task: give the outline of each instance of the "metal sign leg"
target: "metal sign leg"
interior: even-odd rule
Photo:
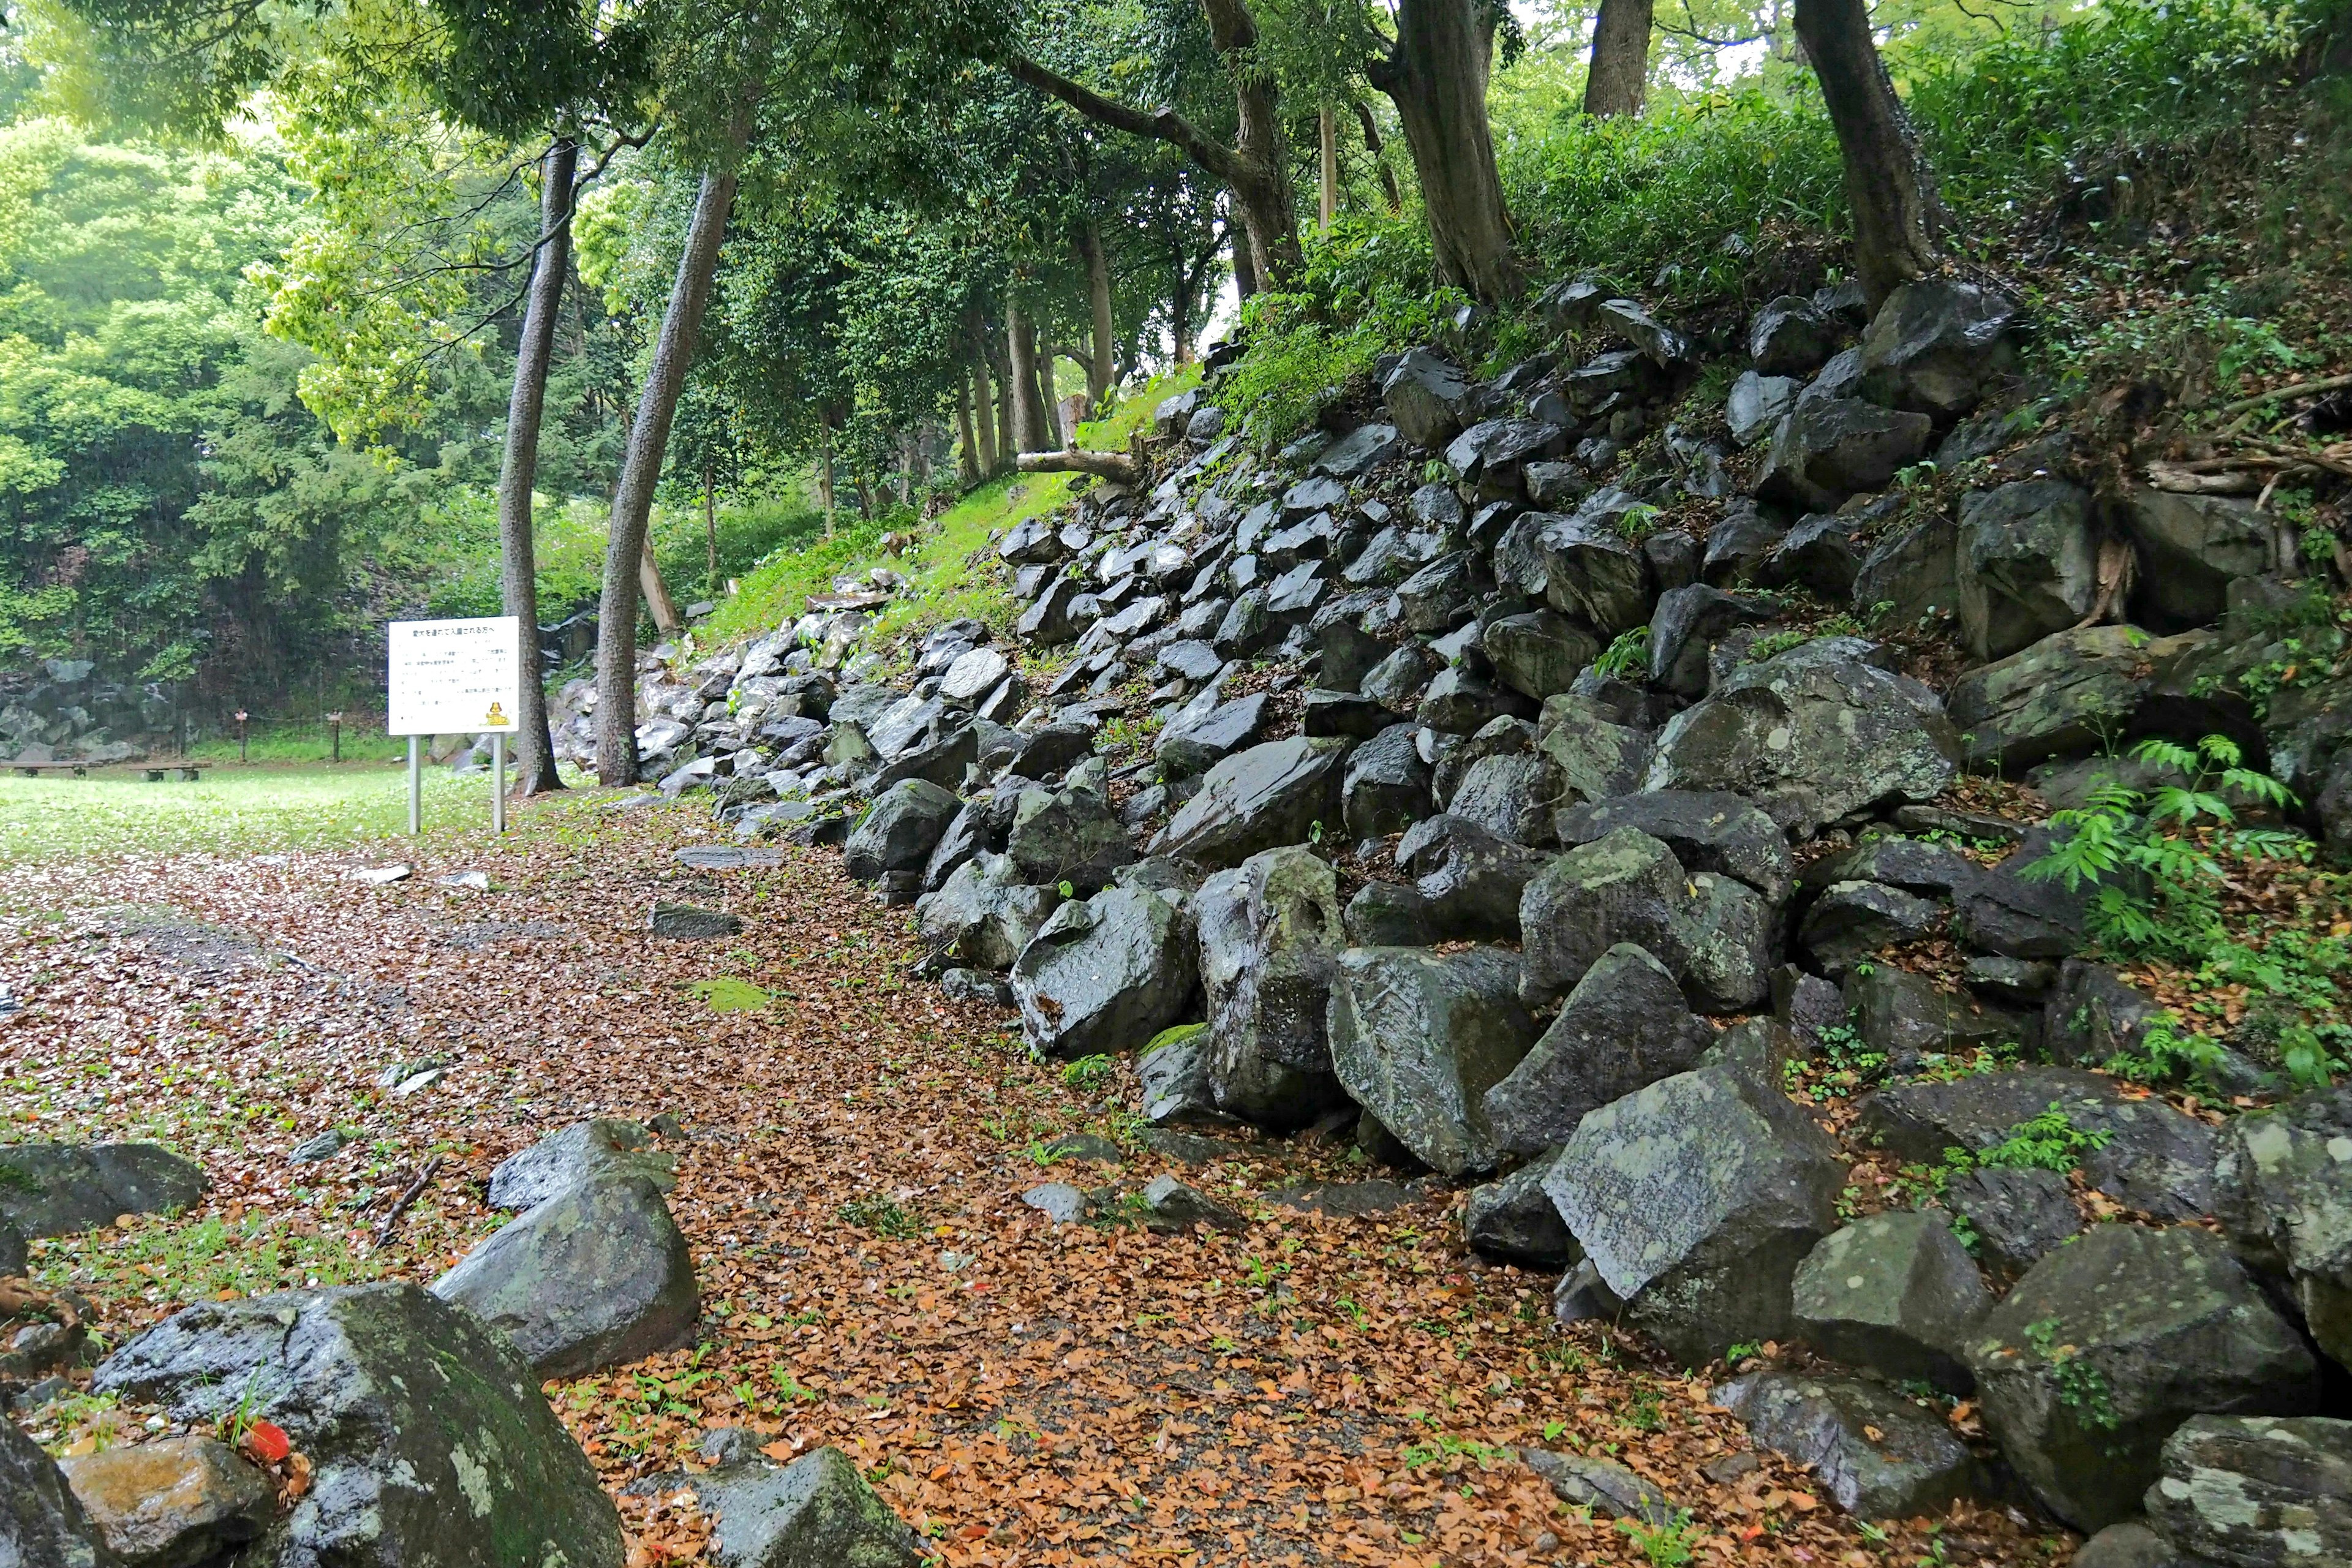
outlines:
[[[421,795],[422,762],[421,737],[412,734],[408,739],[408,831],[412,837],[421,834]]]
[[[493,784],[492,804],[492,825],[494,836],[502,836],[506,829],[505,782],[506,778],[506,740],[504,732],[492,732]]]

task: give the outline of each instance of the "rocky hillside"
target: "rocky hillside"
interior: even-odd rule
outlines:
[[[1018,632],[961,620],[903,649],[863,648],[858,631],[897,584],[862,579],[740,651],[644,667],[639,744],[664,793],[705,792],[740,835],[835,842],[887,903],[910,904],[940,984],[1015,1007],[1031,1047],[1053,1058],[1137,1051],[1147,1121],[1350,1134],[1368,1160],[1462,1184],[1465,1244],[1499,1264],[1558,1274],[1560,1318],[1612,1317],[1685,1363],[1725,1367],[1717,1398],[1865,1517],[1911,1517],[1966,1494],[2016,1500],[2100,1539],[2101,1562],[2313,1563],[2351,1559],[2352,1221],[2336,1151],[2352,1133],[2336,972],[2347,957],[2333,879],[2309,868],[2352,832],[2352,706],[2330,574],[2279,498],[2342,487],[2342,448],[2096,448],[2015,374],[2022,327],[2010,300],[1958,279],[1908,285],[1871,315],[1851,287],[1775,299],[1733,330],[1685,330],[1578,279],[1541,297],[1554,347],[1483,380],[1439,343],[1384,360],[1376,384],[1270,454],[1228,432],[1216,382],[1160,407],[1149,468],[997,541]]]

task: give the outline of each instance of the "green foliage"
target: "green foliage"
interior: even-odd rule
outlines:
[[[919,1217],[896,1201],[879,1196],[869,1196],[845,1202],[837,1208],[836,1216],[843,1224],[867,1230],[886,1238],[906,1239],[921,1234],[921,1223]]]
[[[1650,626],[1645,624],[1617,634],[1593,664],[1597,674],[1612,679],[1640,678],[1647,671]]]
[[[145,1219],[100,1241],[92,1236],[60,1238],[50,1243],[34,1271],[36,1281],[50,1289],[68,1287],[94,1293],[119,1294],[162,1303],[190,1303],[212,1299],[226,1290],[255,1296],[289,1289],[360,1282],[376,1277],[381,1265],[352,1251],[347,1234],[331,1229],[310,1236],[298,1235],[269,1215],[256,1211],[234,1221],[215,1215],[194,1221]]]
[[[767,991],[754,984],[734,977],[719,976],[694,982],[688,986],[688,992],[701,1000],[713,1013],[721,1015],[765,1010],[774,999]]]
[[[1672,1519],[1652,1526],[1635,1519],[1619,1519],[1616,1528],[1628,1536],[1652,1568],[1679,1568],[1694,1561],[1701,1531],[1686,1511],[1678,1511]]]
[[[1958,1149],[1946,1150],[1946,1164],[1959,1171],[1971,1166],[1994,1169],[2037,1169],[2063,1173],[2078,1169],[2083,1153],[2103,1148],[2113,1135],[2106,1130],[2084,1131],[2074,1126],[2060,1101],[2052,1101],[2043,1111],[2012,1128],[2004,1141],[1972,1156]]]
[[[2208,735],[2193,749],[2156,738],[2142,742],[2131,754],[2143,763],[2178,779],[2142,792],[2108,780],[2097,785],[2088,805],[2053,814],[2052,825],[2071,830],[2049,853],[2023,868],[2029,879],[2061,881],[2069,890],[2092,886],[2091,929],[2100,941],[2119,951],[2157,952],[2195,960],[2220,936],[2219,887],[2224,872],[2206,839],[2233,855],[2254,858],[2303,859],[2311,852],[2308,841],[2284,830],[2238,829],[2231,797],[2282,808],[2294,803],[2284,784],[2245,765],[2239,746],[2222,735]],[[2149,891],[2145,896],[2127,883],[2143,878]]]
[[[1850,614],[1840,612],[1832,614],[1810,626],[1787,628],[1757,639],[1743,657],[1743,663],[1759,663],[1821,637],[1865,635],[1866,628]]]
[[[1108,1086],[1115,1076],[1116,1068],[1113,1059],[1107,1055],[1097,1054],[1082,1058],[1066,1064],[1061,1070],[1062,1080],[1067,1086],[1083,1093],[1097,1093]]]
[[[127,855],[237,854],[364,843],[405,832],[406,784],[403,770],[349,761],[343,766],[213,771],[197,783],[147,783],[136,776],[0,778],[0,861],[18,865],[57,860],[99,862]],[[424,782],[426,826],[477,830],[488,821],[487,784],[433,768]]]
[[[2083,1358],[2077,1346],[2054,1344],[2056,1320],[2051,1318],[2028,1325],[2025,1331],[2030,1344],[2050,1368],[2059,1402],[2072,1412],[2078,1426],[2092,1431],[2114,1431],[2120,1426],[2120,1416],[2113,1405],[2111,1386],[2102,1371]]]

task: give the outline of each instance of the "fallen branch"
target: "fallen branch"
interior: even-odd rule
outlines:
[[[380,1247],[387,1242],[393,1230],[407,1210],[428,1184],[443,1163],[443,1157],[436,1154],[427,1161],[410,1185],[404,1191],[377,1226],[374,1235],[374,1244]]]
[[[2302,400],[2352,387],[2352,374],[2308,383],[2296,384],[2233,401],[2214,411],[2217,417],[2238,414],[2258,407],[2266,403]]]
[[[1019,454],[1016,467],[1024,473],[1086,473],[1130,487],[1141,484],[1141,466],[1136,458],[1127,453],[1066,449]]]
[[[2325,452],[2294,447],[2247,436],[2235,437],[2260,449],[2285,458],[2319,468],[2352,479],[2352,462],[2334,455],[2346,448],[2338,447]]]

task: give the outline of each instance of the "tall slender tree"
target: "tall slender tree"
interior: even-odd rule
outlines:
[[[1649,53],[1654,17],[1654,0],[1601,0],[1595,22],[1583,108],[1586,114],[1598,117],[1637,115],[1645,101]]]
[[[1797,0],[1794,17],[1798,35],[1820,82],[1842,153],[1844,193],[1854,217],[1856,272],[1874,308],[1904,283],[1927,275],[1939,264],[1938,237],[1944,217],[1933,176],[1875,46],[1865,0]]]

